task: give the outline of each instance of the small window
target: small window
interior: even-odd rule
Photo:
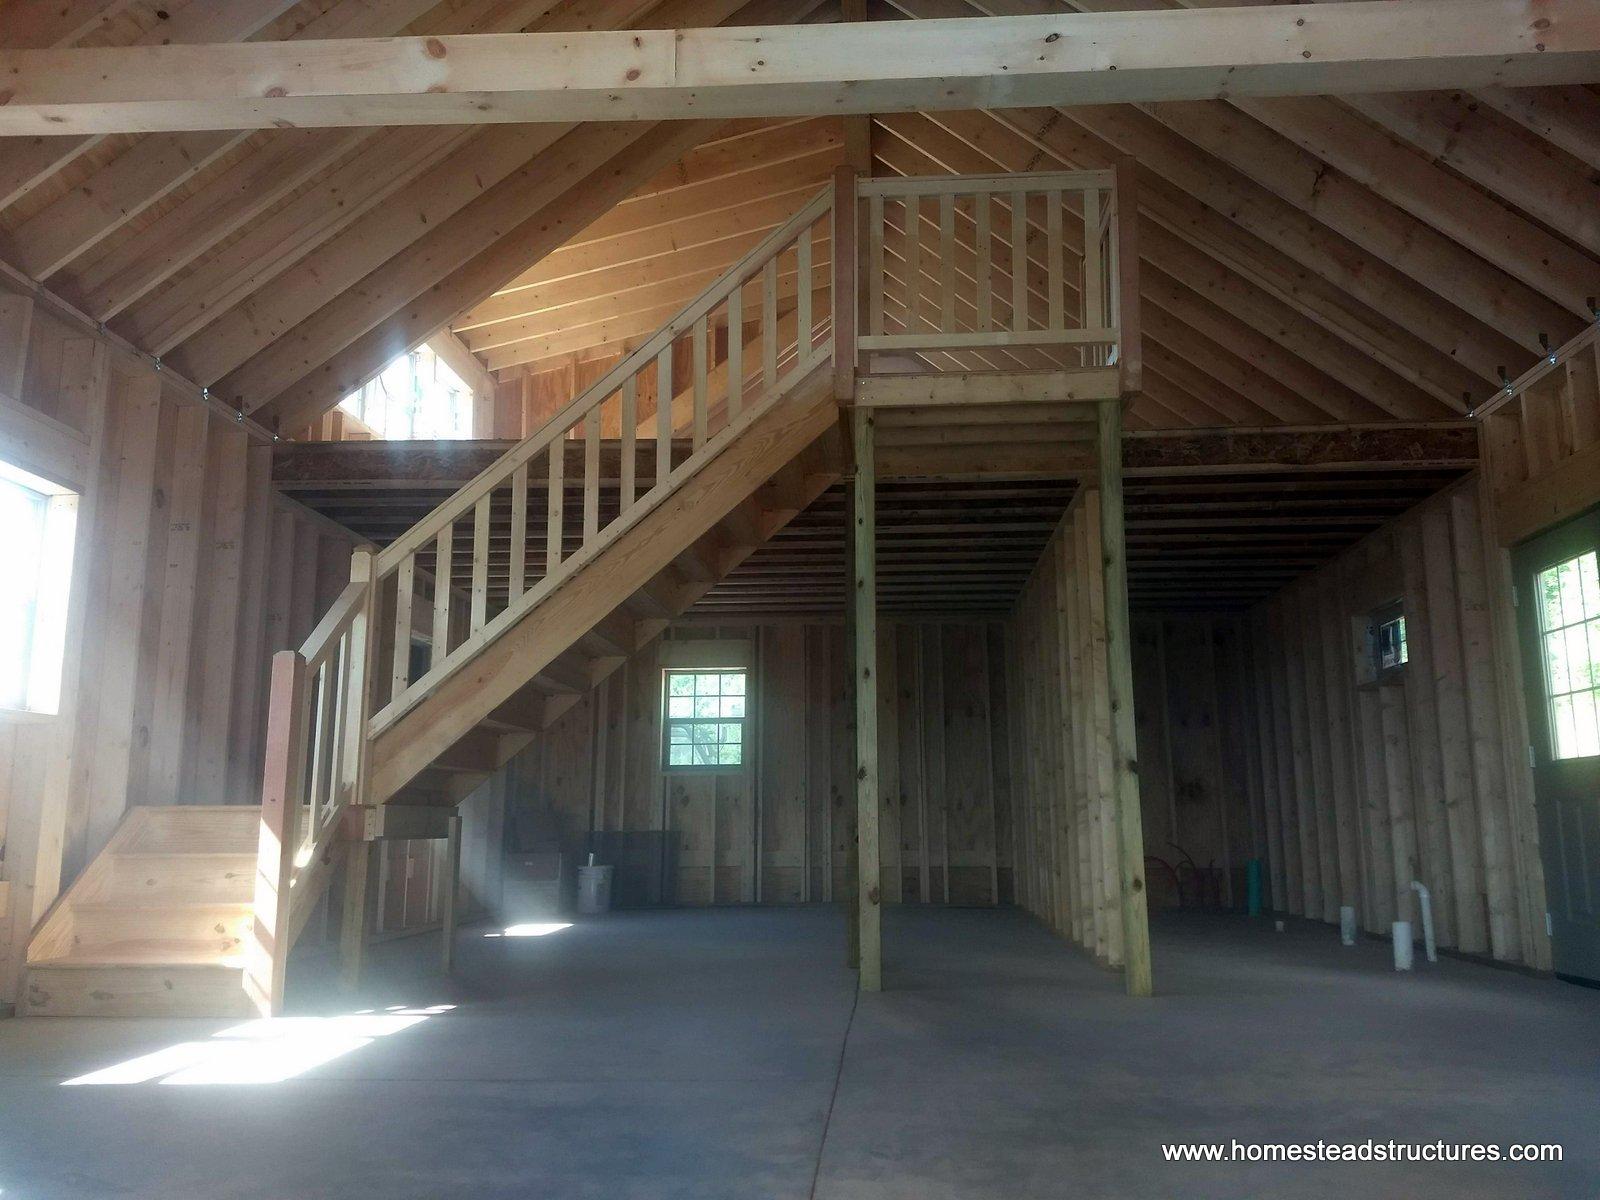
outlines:
[[[1399,603],[1386,606],[1372,614],[1368,627],[1372,670],[1373,676],[1380,677],[1396,671],[1407,663],[1409,659],[1406,622]]]
[[[376,377],[342,399],[340,407],[366,425],[379,438],[389,440],[438,439],[463,439],[473,437],[474,398],[470,387],[425,343],[391,361]]]
[[[668,670],[665,674],[664,762],[668,769],[699,769],[742,766],[746,709],[746,671],[701,669],[693,671]]]
[[[1592,551],[1540,571],[1536,583],[1553,756],[1558,760],[1600,756],[1600,569],[1596,553]]]
[[[1402,615],[1381,623],[1377,628],[1377,649],[1379,670],[1390,670],[1408,663],[1408,650],[1406,634],[1406,621]]]
[[[0,573],[0,709],[49,714],[58,712],[77,507],[76,494],[0,461],[0,561],[7,565]]]

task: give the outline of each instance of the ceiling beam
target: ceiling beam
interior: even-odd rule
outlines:
[[[487,123],[805,115],[1021,104],[1091,103],[1408,89],[1582,83],[1600,75],[1600,15],[1588,0],[1413,0],[1405,4],[1370,2],[991,18],[981,24],[929,21],[912,28],[890,23],[428,37],[312,42],[0,51],[9,102],[0,108],[0,135],[20,136],[312,126]]]

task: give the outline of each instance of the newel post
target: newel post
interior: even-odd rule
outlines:
[[[281,1015],[289,945],[290,889],[297,840],[295,828],[304,800],[306,660],[295,650],[283,650],[272,658],[262,795],[262,807],[252,925],[252,945],[248,948],[244,982],[247,993],[263,1016]]]
[[[374,668],[378,651],[377,628],[378,581],[376,577],[375,550],[365,546],[352,551],[351,582],[366,582],[368,591],[354,618],[348,636],[353,658],[345,710],[349,715],[343,731],[346,799],[349,805],[364,805],[369,775],[370,739],[367,734],[378,672]],[[351,843],[346,854],[340,933],[340,977],[347,987],[359,986],[369,922],[371,884],[378,843],[362,840]],[[397,638],[405,635],[397,630]]]
[[[847,164],[835,169],[833,184],[832,307],[833,335],[834,394],[837,401],[852,402],[855,396],[858,268],[858,235],[856,171]]]

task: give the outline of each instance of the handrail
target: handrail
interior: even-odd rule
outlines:
[[[368,736],[377,737],[484,646],[508,629],[555,587],[647,515],[756,417],[832,346],[830,252],[835,188],[820,193],[725,271],[647,340],[382,551],[375,564],[378,605],[395,632],[390,670],[381,674]],[[530,552],[540,513],[530,510],[530,488],[543,486],[543,555]],[[414,632],[430,642],[429,661],[415,679],[410,649]],[[746,346],[745,330],[753,324],[761,332]],[[653,462],[640,456],[653,445]]]
[[[463,516],[486,487],[504,480],[511,470],[528,462],[574,424],[600,398],[605,398],[652,360],[696,320],[710,312],[751,271],[793,240],[799,230],[814,223],[831,205],[831,193],[826,190],[724,272],[662,328],[548,420],[540,428],[507,451],[381,552],[376,563],[380,577],[389,573],[405,557],[438,533],[445,523]]]
[[[281,651],[273,657],[252,932],[246,956],[246,989],[264,1016],[281,1013],[288,953],[321,893],[319,883],[326,875],[343,810],[360,799],[366,773],[365,715],[368,707],[373,596],[372,551],[363,547],[352,555],[351,579],[299,649]]]

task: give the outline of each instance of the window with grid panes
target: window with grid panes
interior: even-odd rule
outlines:
[[[1600,756],[1600,562],[1592,551],[1540,571],[1537,577],[1540,637],[1543,652],[1545,685],[1553,741],[1552,754],[1558,760]]]
[[[735,767],[743,765],[747,674],[743,669],[668,670],[665,674],[664,764],[667,769],[703,769],[711,767]]]

